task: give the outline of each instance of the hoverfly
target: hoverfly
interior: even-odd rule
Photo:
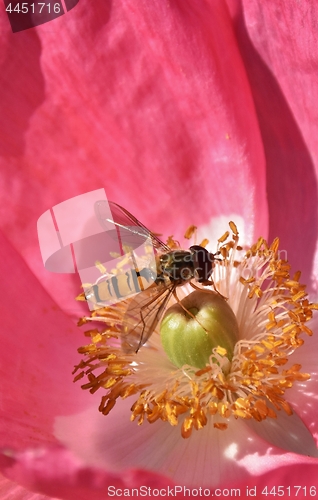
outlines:
[[[132,294],[136,294],[127,308],[123,321],[121,338],[123,346],[127,352],[138,352],[141,346],[145,344],[152,334],[160,321],[172,295],[178,300],[176,289],[194,279],[199,283],[206,286],[215,284],[211,278],[216,254],[211,253],[201,245],[192,245],[188,250],[174,249],[164,243],[124,208],[113,202],[108,202],[113,217],[112,221],[107,217],[106,201],[97,201],[95,205],[95,213],[101,225],[109,228],[109,222],[113,223],[117,230],[121,231],[121,243],[136,249],[142,239],[149,238],[155,251],[155,258],[156,270],[146,266],[140,269],[135,263],[134,268],[106,279],[94,285],[85,291],[86,300],[93,302],[97,309],[111,304]],[[142,279],[146,281],[146,289],[142,284]],[[115,237],[119,238],[119,232],[114,232]]]

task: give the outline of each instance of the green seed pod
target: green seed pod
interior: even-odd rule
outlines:
[[[181,304],[177,303],[168,309],[161,322],[160,331],[162,344],[166,353],[173,364],[180,368],[184,365],[191,365],[198,368],[204,368],[209,361],[213,348],[220,347],[226,350],[226,355],[229,360],[232,360],[234,346],[238,339],[238,326],[236,318],[228,302],[215,292],[195,291],[182,299]],[[187,310],[192,316],[186,312]]]

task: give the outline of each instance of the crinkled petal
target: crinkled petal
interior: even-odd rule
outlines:
[[[192,498],[198,496],[195,490],[183,489],[183,484],[174,484],[168,480],[163,480],[155,474],[136,470],[131,470],[121,475],[108,473],[102,470],[85,466],[68,452],[59,448],[47,450],[30,451],[23,453],[17,453],[10,458],[2,456],[0,460],[2,466],[8,476],[14,475],[19,478],[21,483],[36,491],[57,495],[62,500],[103,500],[117,491],[118,496],[123,496],[124,492],[132,494],[132,488],[136,488],[145,493],[146,488],[158,497],[158,489],[168,492],[178,491],[178,498]],[[281,457],[278,455],[271,458],[276,465],[274,469],[261,475],[250,474],[246,476],[241,476],[240,480],[233,481],[228,478],[219,486],[219,490],[224,491],[224,496],[229,496],[229,490],[232,496],[238,496],[242,498],[261,497],[266,496],[265,492],[278,487],[283,490],[286,497],[308,498],[308,496],[315,496],[315,484],[314,479],[317,473],[317,465],[310,463],[303,464],[294,462],[291,455],[288,467],[282,465]],[[26,492],[22,496],[22,487],[16,487],[14,500],[52,500],[41,494],[34,494]],[[261,458],[259,454],[255,454],[251,459],[255,462],[259,462]],[[9,485],[8,481],[2,480],[0,485]],[[10,500],[13,498],[3,496],[3,500]],[[213,487],[209,486],[210,492],[214,493]]]
[[[130,470],[120,474],[108,472],[99,468],[89,467],[73,456],[69,451],[58,447],[45,449],[30,450],[18,453],[13,452],[0,455],[0,466],[7,477],[18,482],[30,490],[67,500],[105,500],[108,496],[113,496],[117,489],[126,489],[139,488],[144,485],[150,488],[159,488],[173,485],[172,481],[152,472],[143,470]],[[40,498],[35,497],[34,500],[43,500]]]
[[[58,500],[58,499],[50,497],[40,494],[32,492],[17,484],[9,480],[0,474],[0,496],[1,500]]]

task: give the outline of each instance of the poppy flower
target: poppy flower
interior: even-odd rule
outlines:
[[[5,476],[0,484],[4,498],[7,491],[26,496],[25,488],[53,498],[105,498],[109,484],[122,489],[147,485],[158,489],[175,484],[212,488],[239,487],[243,488],[282,482],[286,490],[298,480],[302,488],[313,486],[311,478],[316,466],[316,411],[317,387],[315,334],[300,347],[302,371],[312,376],[286,391],[294,415],[279,413],[278,419],[252,424],[239,420],[224,431],[207,426],[183,440],[179,429],[161,421],[140,426],[130,422],[130,401],[119,401],[107,417],[98,412],[99,394],[90,395],[73,382],[71,371],[80,359],[76,351],[85,341],[76,321],[85,314],[85,306],[74,301],[81,283],[75,276],[53,275],[43,269],[36,233],[36,221],[43,212],[66,199],[104,186],[108,197],[122,205],[164,239],[170,235],[181,241],[185,229],[193,223],[212,244],[223,234],[229,221],[234,220],[240,232],[240,243],[249,248],[261,236],[271,243],[277,235],[294,272],[302,270],[301,282],[306,284],[312,302],[316,296],[317,195],[315,109],[317,88],[314,2],[299,4],[249,2],[145,2],[117,1],[111,2],[81,0],[67,15],[33,29],[12,34],[4,8],[0,14],[2,38],[0,46],[1,116],[0,152],[1,176],[1,276],[3,295],[1,348],[1,470]]]

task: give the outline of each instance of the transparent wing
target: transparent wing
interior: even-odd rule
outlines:
[[[103,200],[95,202],[95,213],[102,227],[104,227],[107,231],[109,228],[109,222],[113,222],[116,226],[116,233],[114,232],[113,236],[119,239],[123,246],[128,246],[134,249],[142,245],[142,244],[147,238],[151,239],[153,247],[162,251],[163,253],[171,250],[169,246],[165,244],[139,221],[127,210],[113,202],[108,202],[110,208],[112,213],[113,219],[109,219],[107,202]]]
[[[132,301],[126,311],[122,327],[122,346],[126,352],[137,352],[142,345],[145,344],[157,326],[177,285],[173,283],[168,286],[157,286],[149,288],[138,294]]]

